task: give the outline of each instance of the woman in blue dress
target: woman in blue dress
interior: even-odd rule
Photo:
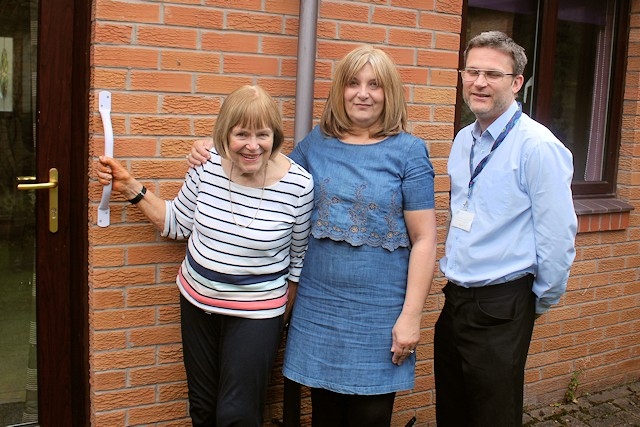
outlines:
[[[363,46],[352,51],[338,64],[320,124],[296,146],[290,157],[313,175],[315,196],[309,244],[297,291],[290,289],[289,306],[295,300],[288,333],[283,372],[285,377],[311,388],[313,427],[390,426],[396,392],[413,388],[417,345],[419,341],[423,307],[431,286],[436,258],[436,234],[434,200],[434,172],[423,140],[406,133],[407,109],[399,72],[390,57],[380,49]],[[191,157],[201,157],[198,153],[196,141]]]

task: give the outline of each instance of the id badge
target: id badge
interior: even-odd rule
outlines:
[[[474,213],[466,210],[461,209],[454,214],[451,225],[455,227],[463,230],[469,232],[475,215]]]

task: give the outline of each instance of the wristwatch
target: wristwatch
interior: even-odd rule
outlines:
[[[136,204],[141,201],[146,193],[147,190],[145,186],[143,185],[139,193],[133,198],[129,200],[128,201],[132,204]]]

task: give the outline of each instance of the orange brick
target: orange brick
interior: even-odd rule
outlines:
[[[434,35],[435,40],[435,44],[433,47],[437,49],[445,50],[458,51],[460,48],[460,34],[439,33],[439,32]]]
[[[133,243],[152,242],[156,240],[156,232],[150,224],[141,224],[143,225],[123,226],[116,226],[101,228],[91,229],[90,234],[95,244],[116,244]]]
[[[95,270],[92,276],[92,284],[93,288],[119,288],[125,285],[144,284],[152,282],[155,275],[155,270],[153,266],[145,266],[143,267],[126,267],[114,269],[105,269]]]
[[[186,381],[176,382],[178,383],[166,384],[158,384],[158,395],[159,393],[158,402],[165,402],[177,400],[183,400],[187,398],[187,388]]]
[[[246,56],[227,54],[224,57],[224,73],[250,74],[267,75],[277,75],[279,67],[279,62],[277,58],[271,57],[267,57],[263,55],[257,56]]]
[[[194,134],[200,138],[204,137],[208,137],[212,135],[213,129],[215,123],[215,119],[195,119],[193,124],[194,128]],[[188,152],[188,151],[182,151],[181,154]]]
[[[428,83],[434,86],[446,86],[456,88],[458,80],[458,72],[454,69],[430,69],[429,72],[430,79]],[[453,119],[451,119],[450,122],[453,123]]]
[[[172,304],[176,302],[176,285],[172,283],[168,284],[162,285],[153,285],[130,287],[128,288],[126,298],[126,307],[132,307],[153,306],[157,305]]]
[[[93,308],[97,310],[103,309],[118,308],[124,308],[124,294],[123,290],[110,290],[102,289],[93,291],[90,295],[92,309]]]
[[[191,77],[188,73],[174,72],[167,72],[143,71],[135,70],[131,72],[131,79],[130,88],[133,90],[147,90],[157,92],[191,92]]]
[[[124,248],[120,247],[110,247],[106,248],[102,247],[94,247],[90,249],[89,263],[94,267],[111,267],[124,265]]]
[[[147,46],[156,46],[180,48],[195,48],[197,42],[198,34],[195,29],[176,28],[172,27],[162,26],[140,25],[137,30],[137,44]]]
[[[389,28],[389,42],[394,45],[411,46],[421,48],[432,48],[432,32],[414,29],[408,28]]]
[[[228,11],[226,15],[226,29],[240,31],[263,33],[280,33],[282,29],[283,25],[282,17],[277,15],[270,14],[239,12]]]
[[[202,34],[201,49],[207,51],[216,51],[240,53],[258,53],[259,39],[258,35],[250,34],[245,34],[218,32],[209,31]]]
[[[393,5],[397,7],[408,8],[425,11],[433,11],[435,7],[436,0],[422,0],[418,2],[414,0],[394,0]]]
[[[316,32],[319,39],[336,39],[338,36],[338,23],[331,21],[321,21],[317,23],[317,28]]]
[[[426,123],[424,124],[418,124],[414,126],[414,133],[420,136],[427,141],[436,140],[451,140],[453,136],[453,128],[449,125],[444,125],[430,124]],[[444,173],[447,170],[444,167],[438,170],[440,173]]]
[[[95,331],[92,335],[91,344],[91,348],[92,352],[103,350],[111,350],[124,349],[126,346],[126,337],[124,331],[109,331],[101,332]]]
[[[126,425],[126,411],[111,411],[103,413],[98,412],[93,415],[91,424],[97,427],[105,427],[122,426]]]
[[[175,363],[176,362],[182,363],[182,347],[181,343],[179,344],[160,345],[158,351],[158,363],[161,364]]]
[[[155,351],[152,346],[147,348],[115,350],[117,351],[96,352],[92,353],[91,358],[92,367],[96,371],[101,371],[117,369],[127,369],[139,366],[144,366],[153,364],[155,360]]]
[[[388,7],[376,5],[374,7],[371,21],[375,24],[380,24],[396,26],[400,27],[413,28],[415,27],[418,21],[418,14],[415,10],[392,7]]]
[[[99,372],[93,375],[91,383],[93,390],[98,391],[112,390],[124,388],[126,384],[126,375],[124,370],[117,371]]]
[[[155,402],[155,392],[154,387],[140,387],[133,389],[133,388],[121,390],[95,393],[93,397],[92,402],[96,410],[100,411],[118,409],[149,404]]]
[[[94,40],[97,44],[101,43],[120,44],[130,44],[132,40],[133,29],[133,25],[123,24],[103,23],[99,22],[95,26]]]
[[[355,2],[322,1],[319,4],[320,19],[331,19],[344,20],[354,22],[367,22],[369,14],[369,6]]]
[[[456,98],[456,93],[454,88],[440,88],[425,86],[427,87],[417,87],[414,92],[414,102],[428,104],[448,104],[452,105],[455,104]]]
[[[161,68],[164,70],[169,70],[189,72],[200,72],[211,73],[220,72],[220,55],[217,53],[194,51],[185,51],[167,50],[162,52]]]
[[[126,89],[126,80],[128,73],[127,71],[111,69],[104,69],[96,68],[92,74],[91,83],[93,87],[109,90]]]
[[[157,49],[130,47],[111,46],[103,45],[98,45],[93,47],[93,55],[94,65],[100,67],[111,67],[153,69],[157,68],[159,57],[159,53]],[[114,99],[112,101],[112,108],[117,105]]]
[[[457,52],[437,50],[421,50],[418,54],[418,64],[422,66],[431,67],[447,68],[453,70],[457,69],[459,61],[459,57]]]
[[[114,143],[114,154],[117,158],[130,157],[145,157],[157,155],[157,150],[156,148],[157,142],[155,138],[139,137],[118,137]]]
[[[264,36],[262,40],[262,53],[266,55],[282,55],[295,58],[297,54],[297,43],[298,41],[296,37],[278,36]]]
[[[129,415],[128,419],[131,424],[144,424],[178,419],[183,418],[187,415],[187,403],[183,401],[179,402],[175,402],[159,404],[149,406],[132,408],[128,411]]]
[[[223,11],[209,8],[172,5],[168,4],[164,6],[164,13],[163,15],[165,24],[186,27],[191,27],[211,29],[222,29],[224,16]]]
[[[435,13],[422,13],[419,18],[419,27],[426,28],[439,31],[459,34],[461,29],[461,16],[457,15],[446,15]]]
[[[166,324],[175,323],[179,322],[180,318],[180,312],[179,308],[176,304],[175,306],[160,306],[158,309],[158,324]]]
[[[299,15],[299,2],[293,1],[271,0],[267,0],[265,3],[264,10],[265,12],[281,14],[288,15]]]
[[[448,14],[461,15],[462,11],[462,0],[448,0],[444,1],[437,1],[436,4],[435,11]]]
[[[205,4],[209,6],[214,6],[221,7],[227,9],[251,10],[256,11],[261,10],[262,4],[262,0],[206,0]]]
[[[93,313],[91,321],[92,327],[96,330],[102,330],[126,328],[145,326],[150,326],[155,324],[155,308],[136,308],[134,309],[122,309],[99,311]]]
[[[179,381],[184,381],[186,378],[183,363],[177,363],[175,364],[131,369],[129,373],[129,381],[131,386],[135,387],[147,385],[152,385],[162,383],[171,383]]]
[[[183,157],[178,160],[163,159],[151,160],[131,160],[131,169],[134,176],[141,177],[146,177],[158,179],[162,178],[167,179],[173,178],[182,181],[187,168],[185,159]],[[174,125],[178,127],[182,125],[181,122]]]
[[[202,93],[229,94],[240,86],[253,83],[252,78],[251,77],[237,76],[211,75],[201,75],[196,78],[196,92]]]
[[[191,120],[185,117],[165,116],[154,116],[147,115],[143,116],[131,116],[130,121],[131,131],[136,134],[149,135],[188,135],[191,130]]]
[[[97,2],[94,11],[96,20],[117,21],[143,23],[158,23],[160,20],[160,4],[145,3],[132,3],[128,1],[114,1],[102,0]]]
[[[383,43],[387,38],[387,28],[381,26],[365,24],[340,23],[338,27],[339,39],[344,40],[355,41],[374,44]]]
[[[295,80],[287,79],[276,78],[262,77],[258,77],[258,84],[264,88],[267,92],[272,93],[278,93],[282,96],[295,96],[295,92],[296,88],[295,84]]]

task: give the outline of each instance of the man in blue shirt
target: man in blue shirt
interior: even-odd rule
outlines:
[[[523,74],[527,61],[524,49],[503,33],[492,31],[475,36],[469,43],[464,53],[465,67],[461,72],[464,100],[476,117],[476,121],[459,132],[454,140],[448,163],[451,186],[451,218],[444,256],[439,266],[448,280],[444,289],[445,303],[435,327],[434,348],[437,422],[439,426],[520,426],[522,422],[524,369],[535,319],[557,303],[565,291],[570,267],[575,256],[574,246],[577,223],[571,192],[573,169],[571,152],[545,127],[524,114],[515,99],[524,82]]]

